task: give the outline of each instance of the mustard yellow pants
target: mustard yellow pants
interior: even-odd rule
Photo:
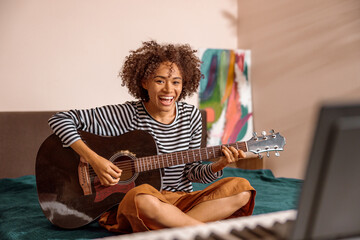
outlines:
[[[143,184],[132,189],[127,193],[120,203],[117,209],[113,209],[103,214],[100,218],[99,223],[109,231],[125,233],[138,232],[146,231],[150,230],[139,217],[139,214],[135,202],[135,197],[139,194],[148,194],[157,197],[160,201],[174,205],[185,213],[192,209],[196,205],[206,201],[229,197],[248,190],[252,192],[249,202],[244,206],[232,214],[229,218],[245,216],[251,215],[254,209],[256,192],[255,190],[246,179],[237,177],[230,177],[218,180],[203,190],[196,191],[188,193],[182,192],[159,191],[150,185],[146,184]]]

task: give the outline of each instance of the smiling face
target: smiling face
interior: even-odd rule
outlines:
[[[143,81],[142,84],[143,88],[147,90],[149,97],[149,101],[145,102],[145,106],[150,115],[158,121],[166,124],[170,123],[174,120],[176,113],[176,102],[181,94],[183,81],[182,76],[179,69],[176,64],[173,64],[169,62],[165,62],[160,65],[151,78]]]

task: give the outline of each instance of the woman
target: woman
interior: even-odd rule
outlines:
[[[102,185],[109,186],[116,185],[121,178],[122,170],[109,161],[90,149],[81,139],[78,129],[104,136],[117,136],[133,130],[143,130],[149,132],[153,137],[156,143],[160,154],[199,148],[201,139],[201,116],[199,110],[193,106],[180,101],[197,90],[202,75],[199,69],[201,63],[194,51],[187,45],[161,45],[153,41],[145,42],[139,49],[130,52],[119,75],[131,94],[139,100],[116,105],[110,105],[92,109],[82,110],[73,110],[55,114],[49,121],[50,126],[63,142],[65,146],[69,146],[80,155],[81,160],[89,163],[96,173]],[[233,217],[251,215],[254,207],[255,190],[251,186],[248,181],[242,178],[227,178],[217,181],[202,191],[193,192],[191,182],[210,183],[221,177],[223,168],[232,162],[245,157],[245,152],[233,148],[223,147],[224,156],[210,164],[204,164],[200,162],[185,164],[164,168],[162,179],[164,188],[160,191],[147,184],[140,185],[130,190],[121,201],[117,209],[113,209],[101,216],[99,223],[109,231],[122,232],[136,232],[169,227],[176,227],[201,224],[212,221]]]

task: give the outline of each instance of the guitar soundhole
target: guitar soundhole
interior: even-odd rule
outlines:
[[[131,155],[132,154],[127,151],[125,152],[119,152],[112,156],[110,159],[114,164],[122,170],[122,173],[120,179],[119,184],[126,184],[133,181],[137,178],[138,174],[135,171],[134,161],[135,157]]]

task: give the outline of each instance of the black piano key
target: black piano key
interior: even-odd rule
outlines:
[[[287,220],[287,221],[283,223],[277,222],[276,221],[271,229],[274,233],[275,232],[278,239],[287,239],[295,221],[296,220]]]
[[[228,240],[222,236],[219,235],[214,233],[210,233],[210,234],[205,237],[205,236],[196,235],[194,239],[195,240]]]
[[[211,239],[212,240],[227,240],[227,238],[223,235],[219,235],[215,233],[212,233],[208,236],[210,237],[209,240]]]
[[[234,235],[240,239],[245,240],[251,239],[255,239],[258,237],[250,232],[252,231],[249,231],[249,228],[245,228],[241,230],[233,229],[229,232]]]
[[[262,239],[263,235],[264,236],[261,231],[260,233],[255,226],[255,228],[251,228],[245,227],[244,229],[253,235],[255,235],[253,236],[257,239]]]
[[[208,238],[205,238],[199,235],[196,235],[194,238],[194,240],[205,240]]]
[[[254,234],[256,234],[258,239],[271,240],[281,240],[284,239],[280,237],[276,232],[271,229],[273,226],[270,227],[270,228],[262,226],[263,225],[257,225],[255,228],[251,229],[251,232]]]
[[[264,237],[264,239],[269,240],[280,240],[283,239],[279,237],[277,233],[272,230],[270,229],[272,228],[268,228],[261,225],[259,225],[253,230],[256,231]]]

